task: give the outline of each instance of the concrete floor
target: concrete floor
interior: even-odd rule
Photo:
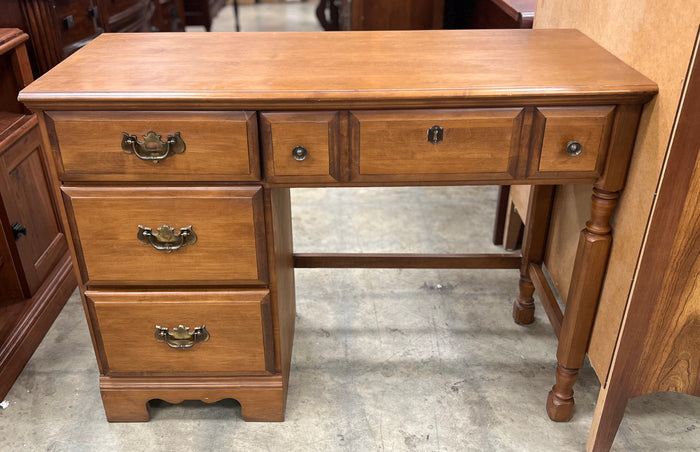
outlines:
[[[149,423],[111,424],[105,420],[98,388],[98,372],[79,297],[74,294],[8,395],[9,407],[0,411],[0,450],[93,451],[155,451],[178,450],[229,451],[404,451],[583,451],[600,385],[590,365],[583,368],[577,385],[575,418],[570,423],[552,423],[546,416],[543,404],[554,377],[556,341],[542,309],[538,309],[535,324],[525,327],[514,325],[509,314],[517,288],[517,270],[324,270],[296,270],[298,314],[289,396],[285,423],[248,423],[241,421],[239,404],[230,400],[215,403],[189,402],[177,405],[154,401]],[[439,188],[349,189],[308,189],[292,191],[296,251],[487,252],[499,250],[489,243],[496,195],[495,187],[447,187]],[[614,446],[614,451],[700,451],[700,398],[670,393],[649,395],[631,401]],[[241,6],[242,16],[268,24],[283,18],[285,28],[295,17],[309,15],[314,4]],[[225,10],[213,27],[231,29]]]

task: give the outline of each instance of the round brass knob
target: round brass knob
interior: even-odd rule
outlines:
[[[582,153],[583,148],[580,142],[576,141],[569,141],[566,145],[566,151],[569,156],[577,156]]]
[[[308,152],[306,148],[302,146],[296,146],[292,151],[292,155],[294,159],[298,161],[302,161],[306,159]]]

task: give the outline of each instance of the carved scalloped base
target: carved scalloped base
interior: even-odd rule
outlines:
[[[286,393],[281,376],[237,378],[233,377],[219,378],[112,378],[102,376],[100,380],[100,390],[107,419],[111,422],[145,422],[150,419],[149,408],[149,400],[160,399],[170,403],[180,403],[186,400],[199,400],[210,403],[231,397],[240,403],[243,420],[250,421],[280,422],[284,420]]]

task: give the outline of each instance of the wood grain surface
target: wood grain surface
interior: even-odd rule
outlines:
[[[107,362],[102,364],[108,375],[174,376],[195,375],[251,375],[270,372],[274,367],[274,354],[270,321],[268,290],[261,291],[155,292],[110,292],[88,291],[85,295],[88,302],[93,304],[100,333],[99,343],[103,347]],[[205,325],[210,335],[210,339],[186,349],[175,349],[155,339],[154,333],[156,325],[172,330],[181,325],[193,329]]]
[[[388,105],[418,105],[478,104],[488,100],[512,105],[531,103],[544,96],[549,103],[602,102],[604,98],[636,101],[649,99],[657,89],[654,83],[626,65],[576,30],[429,30],[421,31],[309,33],[104,34],[21,92],[20,100],[35,108],[73,109],[79,107],[159,110],[186,106],[193,109],[210,109],[215,106],[266,108],[290,108],[296,105],[306,109],[332,105],[359,106],[381,99]],[[158,54],[158,65],[168,69],[154,72],[135,70],[135,64],[150,60]],[[587,64],[571,66],[572,55]],[[118,49],[128,48],[130,52],[114,52]],[[88,72],[90,77],[77,77]]]
[[[306,180],[314,182],[333,182],[339,179],[340,147],[345,145],[345,141],[340,139],[340,121],[338,112],[260,112],[261,130],[261,147],[265,168],[265,178],[269,181],[291,181]],[[302,160],[296,160],[291,153],[298,145],[307,149],[307,156]]]
[[[53,130],[48,131],[54,140],[54,152],[58,153],[59,177],[65,181],[94,180],[117,181],[192,180],[207,181],[230,180],[258,180],[260,176],[257,140],[257,117],[254,112],[143,112],[48,112],[47,116],[53,123]],[[150,130],[161,135],[160,142],[165,142],[168,136],[178,132],[185,145],[185,151],[180,154],[173,154],[158,163],[140,160],[132,153],[125,152],[121,146],[123,132],[134,135],[141,141]]]
[[[523,110],[519,108],[503,109],[486,109],[403,111],[351,111],[349,120],[350,128],[351,172],[353,180],[375,180],[385,175],[397,175],[409,180],[422,178],[431,174],[454,179],[464,179],[466,174],[489,173],[503,177],[513,176],[521,148],[520,138]],[[443,131],[443,140],[435,144],[428,140],[428,130],[435,126],[441,127]]]
[[[63,187],[64,197],[70,217],[73,240],[81,255],[81,272],[85,284],[256,284],[263,284],[267,281],[261,188],[257,187],[210,187],[170,188],[148,187],[133,188],[105,187]],[[165,223],[177,231],[190,225],[197,236],[197,242],[171,252],[157,250],[137,240],[138,225],[149,227],[155,231]]]
[[[562,107],[546,108],[537,108],[535,116],[535,124],[534,129],[538,132],[539,124],[543,124],[542,148],[538,166],[536,172],[555,172],[566,171],[587,172],[600,174],[605,160],[605,155],[612,122],[614,107],[606,106],[599,107],[584,107],[566,108]],[[583,146],[580,154],[576,156],[567,155],[566,148],[569,141],[577,141]]]
[[[589,358],[601,381],[605,381],[615,345],[644,235],[646,220],[650,212],[683,85],[697,32],[700,13],[700,1],[670,0],[663,2],[648,0],[628,0],[624,1],[590,0],[586,2],[539,0],[534,28],[577,28],[620,59],[656,82],[659,87],[659,95],[644,108],[623,194],[613,220],[614,242],[611,250],[610,261],[589,348]],[[571,185],[557,190],[546,263],[563,299],[568,292],[577,243],[575,235],[584,225],[590,210],[590,187]]]
[[[587,448],[593,451],[606,451],[610,449],[630,398],[651,392],[674,391],[700,396],[700,242],[700,148],[700,129],[696,126],[700,120],[700,35],[698,35],[673,131],[651,216],[648,222],[644,245],[631,294],[628,300],[608,378],[601,389]]]

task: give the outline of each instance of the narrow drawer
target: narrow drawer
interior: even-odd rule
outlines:
[[[597,177],[602,174],[614,115],[614,106],[581,106],[579,107],[540,107],[535,109],[533,125],[533,149],[540,149],[539,158],[531,159],[530,176],[560,177],[562,172],[570,175]]]
[[[144,285],[173,284],[185,285],[212,284],[265,284],[267,279],[262,200],[262,190],[258,187],[179,188],[161,187],[119,187],[109,188],[87,187],[62,187],[83,281],[87,285],[108,284]],[[164,224],[175,230],[171,236]],[[190,233],[181,229],[191,227]],[[150,235],[144,228],[152,229]]]
[[[288,181],[293,182],[330,182],[339,180],[339,147],[341,143],[338,112],[265,112],[260,114],[261,128],[261,139],[266,179],[271,181],[280,182]]]
[[[478,179],[499,178],[512,178],[520,150],[520,131],[522,126],[523,108],[495,108],[489,109],[392,111],[353,111],[350,115],[351,176],[353,180],[387,180],[391,178],[401,181],[442,180],[459,180],[478,175]]]
[[[268,290],[255,291],[153,292],[113,292],[87,291],[85,295],[97,325],[99,354],[103,357],[103,367],[108,375],[130,374],[134,375],[259,374],[274,371],[274,358],[271,315]],[[163,334],[156,334],[156,326],[167,329]],[[177,329],[181,325],[189,330]],[[201,329],[195,334],[195,328]]]
[[[257,121],[255,112],[67,112],[54,111],[47,113],[49,129],[53,129],[54,146],[59,152],[58,166],[60,178],[65,181],[93,180],[116,181],[167,181],[258,180],[260,176],[259,160],[257,146]],[[124,142],[124,133],[135,136],[136,140],[131,144]],[[174,141],[168,146],[167,141],[171,135]]]

